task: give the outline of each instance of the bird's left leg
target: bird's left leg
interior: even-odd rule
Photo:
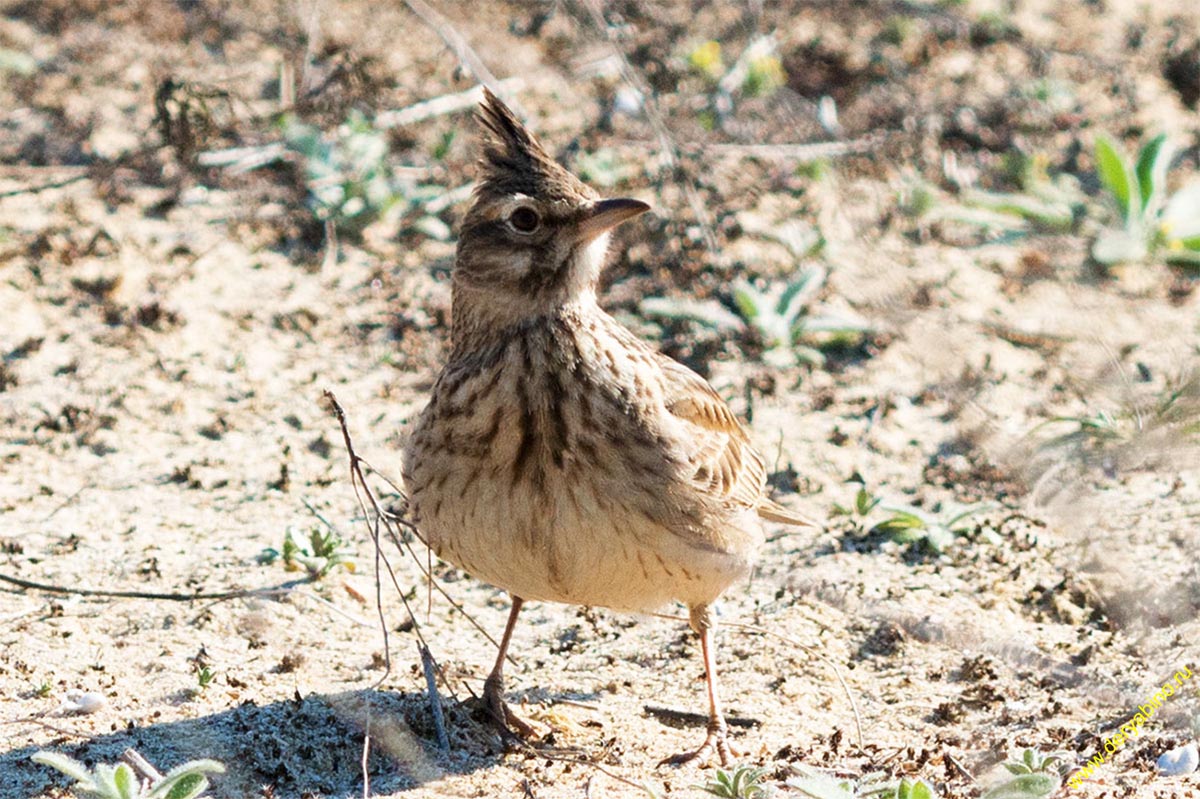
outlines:
[[[695,760],[706,760],[715,750],[722,766],[727,766],[739,753],[728,743],[728,729],[724,716],[720,699],[716,663],[715,624],[708,605],[699,605],[689,608],[691,626],[700,636],[705,671],[706,685],[710,708],[710,717],[705,740],[698,749],[673,756],[664,760],[660,764],[678,765]]]
[[[536,734],[536,730],[513,712],[503,698],[503,665],[507,655],[507,651],[523,602],[522,598],[512,594],[512,605],[509,618],[506,625],[495,664],[484,685],[484,702],[494,722],[502,731],[514,734],[522,738],[530,738]]]

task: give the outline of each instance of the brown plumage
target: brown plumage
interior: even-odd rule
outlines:
[[[744,428],[709,384],[691,370],[653,350],[599,308],[595,291],[612,227],[649,209],[637,200],[604,200],[555,162],[505,105],[488,91],[480,116],[486,132],[479,184],[460,231],[453,281],[452,351],[406,448],[404,473],[416,525],[438,556],[511,593],[514,603],[497,662],[485,685],[485,697],[498,722],[525,734],[532,730],[509,711],[502,698],[502,664],[522,600],[534,599],[648,612],[674,600],[685,604],[702,642],[711,712],[708,734],[701,748],[672,759],[675,763],[716,752],[724,763],[731,757],[717,690],[711,604],[731,585],[746,577],[764,538],[760,518],[792,524],[812,524],[804,517],[774,503],[765,494],[766,471]]]

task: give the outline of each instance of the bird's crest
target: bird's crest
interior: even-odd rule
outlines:
[[[501,196],[519,193],[549,200],[573,200],[596,197],[595,192],[572,175],[554,160],[515,115],[498,97],[485,87],[484,98],[479,111],[479,118],[485,130],[480,193]]]

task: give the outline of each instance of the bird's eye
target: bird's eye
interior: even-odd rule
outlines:
[[[509,223],[516,232],[528,234],[536,231],[540,223],[540,217],[536,211],[526,206],[522,206],[514,210],[509,217]]]

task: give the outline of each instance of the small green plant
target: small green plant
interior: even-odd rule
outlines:
[[[639,307],[644,315],[671,320],[686,319],[718,334],[749,329],[754,330],[766,346],[764,360],[773,365],[785,367],[797,364],[823,365],[826,360],[821,348],[857,343],[874,328],[866,321],[852,314],[831,312],[818,305],[816,298],[826,282],[828,272],[821,265],[802,269],[790,282],[774,282],[762,291],[746,281],[738,281],[733,288],[733,300],[738,313],[734,314],[715,301],[699,302],[683,299],[652,297],[642,300]]]
[[[281,124],[286,147],[300,158],[309,195],[309,204],[318,219],[333,224],[341,234],[359,235],[364,227],[402,198],[387,163],[388,145],[385,133],[377,129],[359,111],[352,111],[344,124],[330,134],[288,116]]]
[[[933,514],[913,507],[880,507],[889,515],[872,527],[870,532],[889,536],[893,541],[903,544],[911,544],[936,554],[942,554],[957,537],[970,531],[975,525],[967,521],[972,517],[991,510],[994,506],[986,504],[944,509]]]
[[[35,686],[35,693],[37,697],[44,698],[49,697],[53,690],[53,684],[48,680],[43,680],[42,682]]]
[[[983,795],[982,799],[1044,799],[1054,793],[1061,784],[1060,767],[1066,764],[1069,756],[1062,752],[1054,752],[1044,755],[1033,749],[1025,748],[1020,759],[1009,760],[1003,764],[1011,776],[988,789]]]
[[[853,502],[850,506],[845,506],[835,503],[832,510],[832,515],[857,517],[864,519],[880,504],[882,498],[871,493],[860,483]]]
[[[752,799],[766,795],[766,790],[761,783],[769,771],[764,768],[760,768],[743,765],[739,765],[729,771],[722,769],[717,769],[715,780],[709,782],[702,786],[694,786],[714,796],[726,799]]]
[[[846,505],[834,503],[831,515],[848,517],[860,532],[865,529],[869,534],[886,536],[896,543],[911,544],[939,555],[959,536],[970,532],[974,526],[970,519],[993,509],[993,505],[985,503],[975,505],[939,507],[931,513],[914,507],[884,504],[884,498],[871,492],[864,484],[859,483],[853,501]]]
[[[1083,195],[1074,176],[1063,173],[1052,176],[1048,169],[1048,159],[1042,154],[1019,154],[1010,158],[1007,165],[1010,176],[1019,187],[1020,192],[998,192],[969,188],[962,191],[962,203],[970,207],[1009,216],[1024,221],[1037,230],[1056,232],[1066,232],[1074,226],[1078,211],[1082,215]]]
[[[208,666],[200,666],[196,672],[198,691],[204,691],[215,679],[216,674]]]
[[[1061,768],[1069,763],[1070,756],[1067,752],[1056,751],[1044,754],[1030,747],[1023,750],[1021,758],[1007,761],[1002,765],[1012,774],[1016,775],[1044,773],[1058,776],[1061,772]]]
[[[809,771],[799,777],[788,779],[787,785],[810,799],[937,799],[937,794],[931,785],[924,780],[904,778],[898,781],[888,779],[882,772],[869,773],[857,780],[839,779],[823,774]]]
[[[969,186],[964,187],[956,198],[917,177],[909,177],[902,183],[898,195],[898,207],[902,212],[926,225],[943,222],[966,225],[986,231],[1010,235],[1020,235],[1038,231],[1063,232],[1072,229],[1083,210],[1083,196],[1075,179],[1067,174],[1049,175],[1046,157],[1039,155],[1017,155],[1008,164],[1009,178],[1017,184],[1019,191],[989,191]]]
[[[316,526],[309,529],[307,546],[298,539],[300,532],[295,526],[287,528],[280,550],[269,548],[262,551],[258,557],[260,563],[269,564],[281,559],[287,571],[305,570],[314,579],[321,578],[339,566],[354,572],[353,551],[335,530],[324,531]]]
[[[1122,447],[1129,447],[1145,437],[1152,449],[1167,442],[1182,443],[1200,439],[1200,374],[1186,374],[1169,380],[1155,395],[1140,402],[1130,399],[1113,409],[1102,409],[1092,413],[1058,416],[1041,423],[1034,429],[1034,433],[1053,426],[1058,432],[1042,441],[1038,447],[1043,451],[1065,454],[1082,463],[1094,461],[1099,456],[1115,456]]]
[[[1122,227],[1102,230],[1092,246],[1092,255],[1098,262],[1108,265],[1138,261],[1160,256],[1169,262],[1200,267],[1200,182],[1192,182],[1168,197],[1167,174],[1174,151],[1165,134],[1160,134],[1141,147],[1135,160],[1127,157],[1118,145],[1106,136],[1098,136],[1095,147],[1095,158],[1098,177],[1117,205]]]
[[[76,760],[54,752],[40,751],[30,757],[33,761],[57,770],[77,781],[70,789],[77,795],[102,799],[194,799],[210,786],[205,773],[224,773],[225,767],[218,761],[205,759],[190,761],[172,770],[157,780],[139,780],[130,766],[124,763],[113,766],[98,763],[91,771]]]
[[[823,266],[810,266],[799,271],[792,281],[774,283],[761,291],[747,281],[738,281],[733,288],[733,300],[744,322],[759,333],[768,349],[763,358],[769,363],[782,366],[797,363],[823,366],[825,359],[820,347],[833,344],[856,343],[873,328],[865,321],[853,315],[824,312],[816,304],[817,296],[826,284],[828,273]]]

